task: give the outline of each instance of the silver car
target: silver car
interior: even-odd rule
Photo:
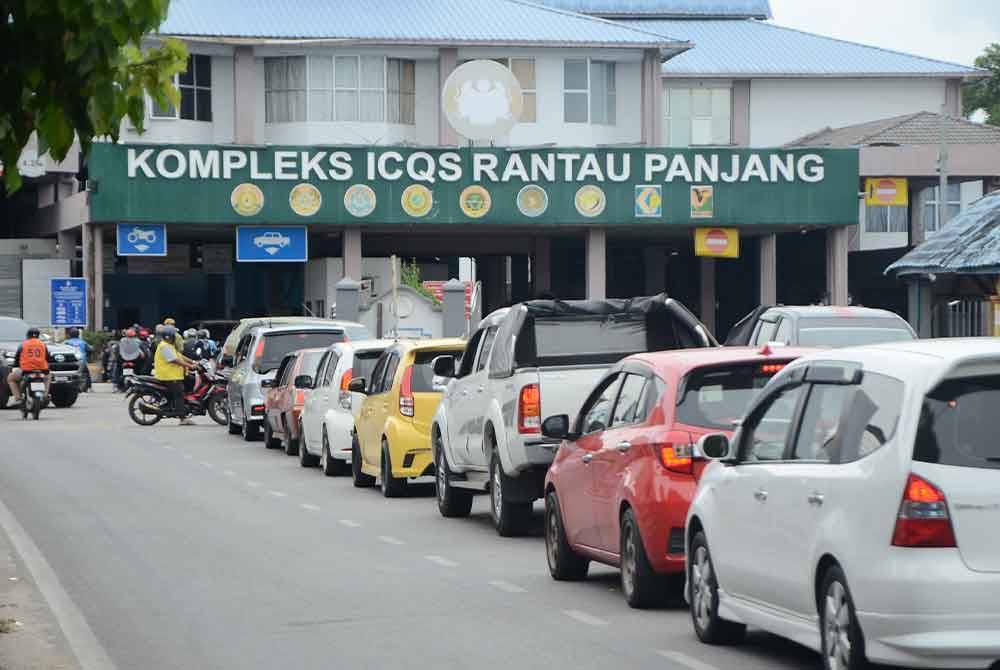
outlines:
[[[302,349],[323,348],[349,338],[343,324],[314,322],[307,324],[276,326],[272,327],[258,326],[243,335],[236,349],[233,371],[228,384],[229,434],[240,434],[246,442],[259,439],[265,413],[265,389],[273,383],[276,370],[286,354]]]

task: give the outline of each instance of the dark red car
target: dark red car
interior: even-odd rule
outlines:
[[[262,385],[267,391],[265,400],[264,435],[265,444],[267,448],[283,447],[287,455],[298,455],[298,442],[301,431],[301,412],[305,402],[307,393],[311,392],[320,360],[325,352],[325,348],[302,349],[288,354],[282,360],[272,380],[263,380]],[[300,387],[295,384],[296,378],[309,377],[310,384]]]
[[[605,374],[582,406],[579,416],[572,423],[566,415],[550,417],[543,424],[543,434],[563,441],[546,477],[545,519],[547,559],[551,575],[558,580],[577,580],[585,577],[591,560],[621,568],[622,589],[629,606],[644,607],[664,601],[673,592],[679,594],[683,583],[686,515],[706,460],[699,457],[698,439],[705,434],[732,431],[756,393],[785,365],[810,350],[789,348],[763,349],[726,347],[637,354],[624,359]]]

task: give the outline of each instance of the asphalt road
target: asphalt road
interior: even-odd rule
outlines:
[[[485,499],[477,500],[471,518],[451,521],[438,516],[431,486],[419,487],[406,499],[384,500],[377,490],[356,490],[348,478],[325,478],[317,469],[303,470],[297,460],[229,435],[204,417],[193,427],[180,427],[173,421],[148,429],[131,424],[119,395],[85,395],[72,409],[44,411],[40,422],[24,422],[14,410],[0,411],[0,499],[40,552],[114,666],[120,669],[429,668],[562,668],[606,670],[613,667],[697,670],[820,668],[818,655],[768,634],[753,631],[743,647],[715,648],[700,644],[693,634],[688,614],[680,605],[652,611],[631,610],[620,595],[617,572],[595,565],[586,583],[555,583],[547,574],[539,504],[533,536],[515,539],[498,538],[489,523]]]

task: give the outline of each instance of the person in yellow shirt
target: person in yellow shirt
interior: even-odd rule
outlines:
[[[166,324],[163,329],[163,338],[157,347],[154,356],[154,365],[153,374],[156,379],[165,384],[173,412],[179,420],[181,425],[192,425],[193,421],[188,417],[184,397],[185,390],[184,385],[187,370],[196,368],[195,364],[189,361],[178,352],[175,345],[176,327]]]

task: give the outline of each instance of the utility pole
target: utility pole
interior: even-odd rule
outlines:
[[[937,209],[937,229],[940,230],[943,226],[946,220],[947,210],[947,194],[948,178],[947,171],[948,151],[945,134],[945,129],[947,113],[947,106],[942,103],[941,110],[941,114],[939,118],[939,151],[937,161],[937,167],[939,175],[939,179]],[[926,238],[926,226],[925,228],[925,240]]]

